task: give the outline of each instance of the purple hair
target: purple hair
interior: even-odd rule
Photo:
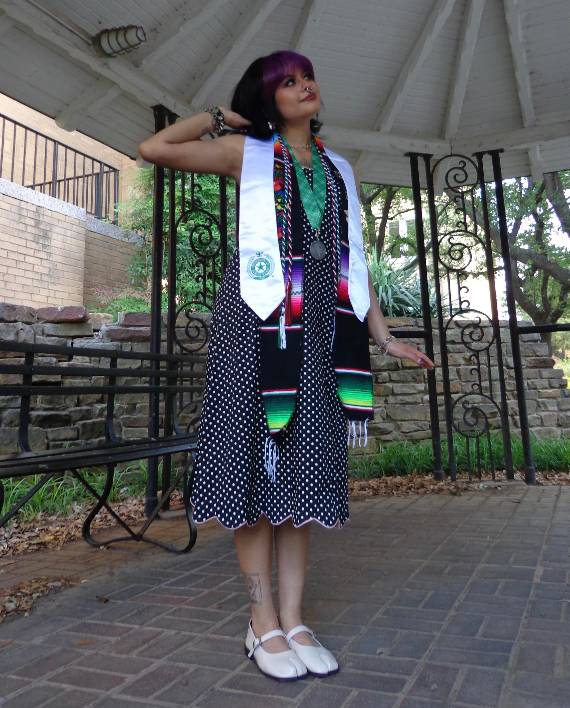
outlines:
[[[274,125],[279,129],[281,119],[275,103],[275,92],[282,81],[289,75],[297,70],[314,75],[313,66],[309,59],[303,55],[292,51],[283,50],[255,59],[247,69],[236,86],[231,103],[231,109],[251,121],[246,133],[261,139],[268,139],[273,136]],[[315,134],[320,130],[321,124],[316,118],[311,118],[311,131]]]
[[[262,74],[263,92],[265,101],[270,102],[272,99],[278,87],[285,77],[297,70],[314,75],[314,70],[311,61],[305,56],[297,52],[286,50],[277,51],[263,58],[263,67]]]

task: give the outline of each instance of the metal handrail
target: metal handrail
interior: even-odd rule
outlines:
[[[0,177],[41,192],[83,208],[94,217],[118,224],[119,170],[113,166],[29,127],[3,114],[0,114],[1,123],[0,136]],[[28,155],[33,149],[32,179],[25,179],[30,159]],[[11,151],[7,145],[11,125]],[[17,155],[17,145],[22,157]]]

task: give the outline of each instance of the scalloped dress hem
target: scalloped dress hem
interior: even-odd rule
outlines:
[[[263,515],[269,521],[272,526],[278,526],[288,520],[293,518],[292,513],[275,523],[268,517],[266,513],[262,511],[254,522],[250,523],[246,520],[235,526],[230,526],[226,524],[216,515],[211,515],[207,518],[199,521],[193,518],[194,523],[198,525],[204,524],[214,519],[224,528],[228,530],[236,530],[245,526],[252,527],[258,523]],[[293,523],[294,528],[299,528],[313,521],[317,523],[324,528],[330,530],[336,529],[339,530],[345,526],[351,520],[348,516],[342,524],[338,518],[334,525],[327,525],[317,518],[311,517],[298,524]],[[193,512],[195,508],[195,504],[190,502]]]

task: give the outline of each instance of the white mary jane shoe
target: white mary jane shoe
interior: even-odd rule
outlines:
[[[269,652],[262,647],[262,643],[273,637],[280,636],[287,637],[282,629],[274,629],[258,637],[255,636],[252,626],[252,622],[250,619],[245,644],[245,652],[249,659],[254,660],[259,670],[264,674],[279,681],[294,681],[307,676],[307,668],[294,650],[290,649],[280,652]]]
[[[306,666],[311,675],[323,677],[338,672],[339,668],[338,664],[333,654],[320,643],[316,638],[315,634],[311,629],[304,625],[298,625],[290,630],[286,635],[287,640],[290,646]],[[294,640],[293,636],[303,631],[309,633],[314,640],[318,643],[318,646],[308,645],[302,644]]]

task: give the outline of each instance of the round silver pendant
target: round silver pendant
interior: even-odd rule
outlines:
[[[327,253],[327,249],[324,243],[316,238],[310,245],[310,253],[312,257],[316,260],[321,260],[325,257]]]

